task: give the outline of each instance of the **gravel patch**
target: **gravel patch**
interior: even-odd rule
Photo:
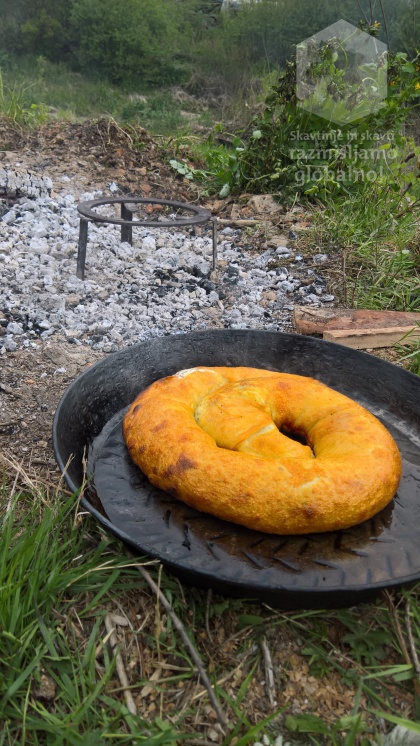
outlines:
[[[31,175],[3,169],[0,178],[1,217],[0,222],[0,354],[24,348],[35,348],[56,333],[74,345],[88,344],[94,350],[107,353],[156,336],[210,328],[291,330],[291,316],[295,304],[319,306],[331,303],[335,297],[325,293],[325,282],[317,272],[325,256],[318,254],[315,263],[310,265],[290,246],[270,247],[262,253],[249,245],[249,237],[229,227],[219,232],[217,269],[211,270],[212,245],[210,231],[203,228],[199,236],[189,229],[134,228],[132,245],[122,243],[118,226],[89,224],[89,234],[85,281],[76,278],[76,263],[79,222],[76,203],[107,195],[103,191],[86,192],[77,197],[69,191],[51,192],[52,183],[46,174],[37,180]],[[62,176],[62,189],[68,190],[68,178]],[[116,192],[113,182],[107,190]]]

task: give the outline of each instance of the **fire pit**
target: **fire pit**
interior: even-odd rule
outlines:
[[[213,249],[212,266],[214,270],[217,262],[217,219],[212,217],[210,211],[200,207],[189,204],[167,200],[127,197],[125,198],[105,198],[88,201],[79,204],[77,208],[80,218],[77,264],[76,274],[79,279],[84,279],[89,221],[97,223],[114,224],[121,226],[121,241],[132,244],[132,229],[137,226],[158,227],[158,228],[173,227],[195,226],[206,223],[212,222],[212,231]],[[146,217],[141,219],[133,219],[133,208],[138,205],[153,205],[162,208],[169,208],[171,215],[170,219],[153,220]],[[96,210],[100,206],[121,205],[121,217],[117,218],[112,216],[99,214]],[[175,215],[176,211],[189,214],[185,217],[179,217]]]
[[[53,439],[56,458],[70,488],[75,491],[82,486],[84,455],[88,457],[88,485],[81,503],[103,525],[117,535],[137,552],[158,558],[185,581],[231,595],[258,599],[287,608],[333,607],[371,600],[375,593],[386,587],[397,586],[417,581],[420,573],[420,378],[378,358],[334,344],[298,335],[246,330],[217,330],[158,338],[110,355],[85,372],[70,386],[58,406],[54,420]],[[195,511],[152,486],[130,459],[122,437],[121,422],[127,408],[138,392],[160,377],[197,365],[251,366],[311,376],[361,403],[382,421],[396,440],[403,458],[403,477],[397,494],[391,504],[371,520],[350,529],[336,532],[293,537],[273,536],[246,529]]]

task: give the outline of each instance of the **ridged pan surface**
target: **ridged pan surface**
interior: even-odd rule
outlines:
[[[84,454],[88,456],[89,488],[82,503],[103,524],[139,553],[157,558],[185,581],[231,595],[259,599],[284,608],[332,607],[371,600],[375,593],[386,587],[408,584],[420,578],[420,378],[373,356],[320,340],[291,334],[242,330],[217,330],[158,338],[108,356],[77,378],[63,396],[54,419],[53,440],[57,460],[71,489],[76,490],[82,485]],[[123,441],[121,425],[126,409],[138,393],[158,378],[198,365],[203,366],[246,366],[311,376],[359,402],[381,420],[397,441],[403,460],[403,477],[394,500],[373,519],[348,530],[295,537],[274,536],[246,529],[194,510],[154,487],[131,460]]]

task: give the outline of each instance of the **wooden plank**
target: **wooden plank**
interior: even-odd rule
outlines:
[[[406,326],[420,324],[420,312],[378,311],[362,309],[315,308],[296,306],[294,310],[294,323],[296,331],[303,334],[322,334],[325,330],[354,329],[369,329]]]
[[[335,342],[356,349],[364,349],[385,347],[389,347],[396,343],[401,343],[405,345],[415,344],[420,342],[420,327],[406,326],[398,327],[343,330],[326,330],[323,335],[324,340]],[[404,336],[410,332],[413,332],[407,337]]]

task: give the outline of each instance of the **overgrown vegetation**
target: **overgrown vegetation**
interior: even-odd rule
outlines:
[[[341,256],[342,268],[342,282],[337,285],[336,289],[345,305],[361,308],[420,311],[419,277],[418,210],[405,203],[401,205],[400,193],[394,191],[390,182],[383,185],[366,185],[364,190],[355,196],[326,200],[324,207],[314,214],[314,225],[305,238],[306,245]]]
[[[329,97],[333,103],[336,95],[343,108],[343,122],[332,121],[301,106],[296,93],[296,59],[286,64],[286,69],[266,99],[263,113],[253,119],[249,127],[250,135],[245,147],[239,151],[236,164],[230,176],[230,185],[254,192],[281,190],[282,195],[315,196],[322,199],[364,191],[365,183],[371,181],[382,184],[392,181],[400,190],[417,176],[414,168],[408,171],[405,160],[413,145],[401,133],[401,126],[409,115],[420,88],[419,78],[420,56],[409,61],[404,53],[394,54],[388,66],[388,94],[375,113],[353,120],[355,102],[369,95],[358,84],[348,85],[343,83],[340,68],[335,66],[337,40],[333,39],[320,49],[316,75],[326,77],[338,90]],[[346,124],[345,114],[351,115],[351,120]]]
[[[285,71],[266,98],[263,111],[253,118],[245,132],[230,138],[230,147],[212,147],[207,153],[201,148],[194,148],[204,159],[204,168],[195,171],[185,158],[171,162],[178,172],[218,190],[221,197],[240,192],[276,193],[281,200],[317,204],[312,229],[302,236],[303,246],[341,254],[344,263],[343,282],[339,290],[342,302],[354,306],[377,309],[416,310],[420,308],[420,263],[418,225],[420,212],[419,149],[404,133],[404,124],[418,105],[420,86],[420,58],[418,54],[411,60],[403,52],[390,55],[388,63],[387,95],[375,112],[353,119],[355,109],[366,97],[365,82],[346,82],[336,61],[340,42],[333,38],[320,48],[313,64],[313,75],[328,77],[333,105],[336,97],[342,108],[340,125],[300,106],[296,93],[296,60],[287,62]],[[375,70],[367,69],[365,73],[376,89]],[[376,36],[380,25],[372,22],[368,29]]]
[[[153,601],[150,590],[136,567],[139,560],[128,554],[116,539],[105,535],[77,510],[77,498],[46,491],[29,479],[30,492],[16,490],[16,481],[29,480],[20,470],[13,485],[4,483],[1,496],[0,593],[0,744],[45,744],[64,745],[117,743],[157,745],[195,741],[207,733],[214,739],[214,718],[203,688],[195,706],[178,704],[186,691],[197,692],[196,667],[158,597]],[[287,612],[247,605],[242,602],[214,597],[210,604],[204,592],[182,586],[153,563],[148,568],[184,626],[211,676],[228,724],[220,743],[244,746],[262,739],[265,744],[306,734],[314,744],[380,744],[387,723],[399,722],[415,730],[417,676],[409,655],[408,631],[412,636],[414,646],[420,642],[420,608],[417,588],[371,606],[332,612]],[[252,692],[264,677],[261,641],[270,647],[275,666],[275,687],[280,690],[299,685],[293,671],[309,677],[313,691],[326,685],[331,676],[343,692],[351,689],[354,702],[352,715],[327,720],[310,710],[300,715],[284,705],[268,708],[265,715],[255,716],[265,708]],[[129,678],[128,689],[137,704],[138,715],[130,711],[116,671],[117,650]],[[109,619],[118,634],[118,648],[109,647]],[[220,650],[216,651],[210,640],[218,638]]]
[[[198,91],[235,94],[246,91],[251,78],[281,68],[292,54],[293,46],[341,17],[356,25],[361,21],[369,23],[370,1],[338,0],[333,5],[326,0],[315,3],[310,0],[262,0],[243,3],[240,13],[221,13],[221,3],[217,0],[132,0],[55,0],[0,0],[0,54],[4,60],[9,55],[41,55],[50,61],[65,63],[72,69],[88,76],[95,74],[126,86],[140,87],[184,83],[191,79],[191,87]],[[401,0],[398,6],[391,0],[383,0],[377,10],[380,15],[383,9],[388,23],[381,28],[380,37],[394,49],[400,49],[412,56],[420,43],[417,0]]]
[[[412,331],[405,335],[401,341],[401,345],[396,345],[402,355],[401,360],[408,361],[408,369],[415,374],[420,376],[420,342],[417,337],[420,332],[420,320],[419,323],[414,327]],[[409,352],[407,352],[407,347],[408,337],[413,337],[413,334],[416,334],[416,338],[411,340],[411,348]]]
[[[27,103],[29,87],[15,83],[10,87],[4,83],[2,72],[0,68],[0,112],[9,120],[18,125],[27,126],[37,126],[45,123],[48,117],[47,106],[43,103]]]
[[[205,104],[185,94],[186,103],[176,98],[170,88],[148,90],[147,95],[128,92],[104,80],[88,78],[72,71],[65,65],[48,61],[44,56],[19,58],[10,56],[0,71],[0,112],[21,127],[38,126],[52,119],[71,121],[105,114],[114,118],[123,124],[139,124],[153,134],[166,135],[190,130],[192,119],[198,126],[211,124],[213,120]]]

